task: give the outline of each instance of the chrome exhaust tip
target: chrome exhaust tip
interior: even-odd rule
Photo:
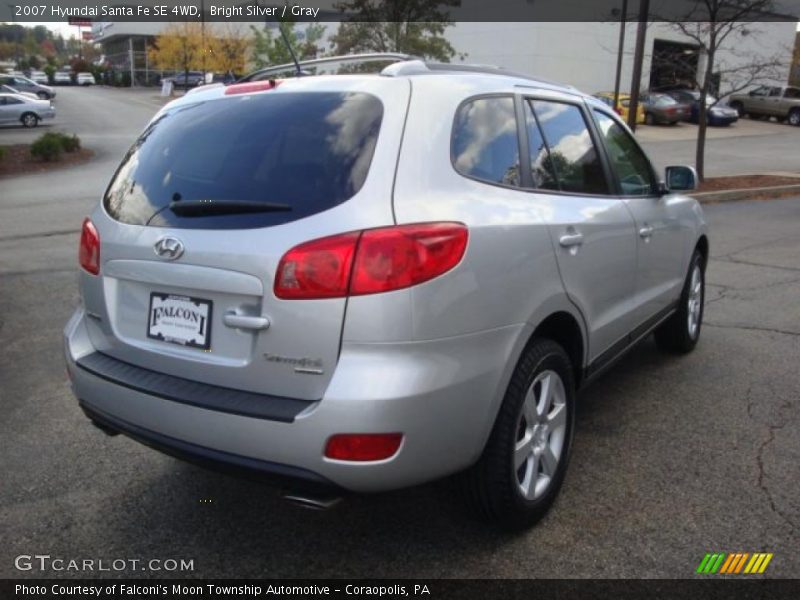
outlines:
[[[282,499],[294,505],[304,509],[321,511],[328,510],[332,508],[341,502],[342,498],[338,496],[325,496],[317,495],[301,492],[288,492],[281,495]]]

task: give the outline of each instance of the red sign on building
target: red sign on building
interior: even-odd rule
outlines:
[[[80,17],[69,17],[68,20],[69,25],[81,27],[90,27],[92,23],[91,19],[88,19]]]

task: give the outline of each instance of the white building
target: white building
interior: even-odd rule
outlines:
[[[611,91],[614,86],[620,29],[619,22],[459,22],[446,29],[445,35],[459,54],[466,54],[464,62],[496,65],[507,69],[573,85],[584,92]],[[716,69],[726,71],[735,66],[778,55],[784,58],[785,66],[775,78],[774,84],[785,84],[788,79],[797,26],[793,21],[755,23],[748,26],[748,35],[731,39],[715,60]],[[704,73],[705,59],[704,54],[673,26],[665,23],[650,23],[647,29],[641,86],[646,89],[688,78],[670,67],[670,56],[681,55],[681,63],[688,63],[699,73]],[[93,30],[95,41],[101,44],[106,58],[120,71],[130,70],[132,59],[136,80],[140,83],[151,81],[154,74],[147,63],[145,49],[168,24],[162,23],[113,22],[109,23],[95,23]],[[625,25],[625,37],[621,83],[621,91],[625,92],[630,90],[637,22]],[[333,35],[339,25],[335,23],[327,23],[327,36]],[[731,81],[722,81],[722,88],[730,87]],[[329,47],[327,38],[322,44],[327,52]],[[250,24],[242,23],[248,29]]]
[[[465,62],[497,65],[512,70],[572,85],[588,93],[613,90],[619,42],[620,24],[607,22],[499,23],[461,22],[448,29],[447,37],[457,51],[468,53]],[[715,60],[716,69],[729,70],[734,67],[778,55],[782,56],[785,63],[774,83],[785,84],[788,80],[797,24],[793,22],[763,22],[748,25],[748,34],[725,44]],[[705,55],[672,25],[665,23],[652,23],[647,27],[641,89],[667,84],[671,74],[665,68],[670,62],[665,53],[678,52],[683,54],[681,64],[694,64],[701,75],[705,70]],[[621,82],[621,91],[630,91],[637,23],[628,23],[625,27],[625,38]],[[729,87],[734,81],[722,81],[722,88]],[[654,54],[662,58],[653,61]]]

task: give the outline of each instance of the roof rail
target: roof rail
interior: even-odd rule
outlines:
[[[301,70],[304,67],[311,67],[336,63],[342,63],[346,64],[351,63],[357,64],[373,62],[382,62],[391,61],[398,62],[413,61],[419,57],[402,53],[369,53],[346,55],[330,56],[300,61],[296,66],[294,63],[289,63],[267,67],[253,72],[239,79],[236,83],[242,83],[261,80],[277,74],[289,71],[296,72],[298,64]]]
[[[390,65],[381,70],[381,75],[396,77],[436,72],[463,72],[485,74],[491,74],[515,78],[565,89],[576,90],[573,86],[508,70],[502,67],[492,65],[474,64],[462,64],[427,62],[420,59],[415,59]]]

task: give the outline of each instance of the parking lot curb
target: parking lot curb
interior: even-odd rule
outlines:
[[[707,192],[696,193],[691,195],[701,203],[715,203],[735,201],[751,199],[755,197],[778,197],[793,193],[800,195],[800,184],[752,188]]]

